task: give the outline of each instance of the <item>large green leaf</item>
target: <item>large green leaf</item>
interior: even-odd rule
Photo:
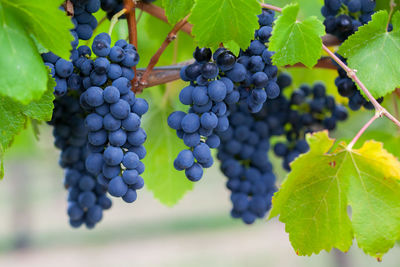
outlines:
[[[55,83],[54,79],[50,77],[47,90],[40,99],[41,100],[33,101],[27,105],[23,105],[7,97],[0,97],[0,134],[0,146],[2,146],[4,150],[9,146],[15,136],[23,129],[28,118],[47,121],[51,119],[53,107],[53,101],[54,99],[53,90]]]
[[[33,101],[26,106],[25,106],[23,110],[23,114],[32,119],[40,121],[50,121],[52,117],[52,113],[54,106],[53,101],[55,98],[53,92],[54,92],[54,88],[56,85],[54,78],[49,78],[46,92],[42,95],[42,97],[38,100]]]
[[[190,11],[194,4],[194,0],[163,0],[162,3],[165,10],[165,12],[169,22],[172,24],[176,23],[190,13]]]
[[[28,103],[34,99],[39,99],[46,89],[48,76],[47,71],[33,41],[25,30],[25,26],[21,20],[14,13],[12,9],[5,9],[1,1],[0,3],[0,20],[2,23],[0,30],[0,49],[2,52],[0,59],[0,95],[9,97],[24,104]]]
[[[173,161],[181,150],[185,149],[183,141],[178,138],[175,133],[167,124],[167,117],[173,110],[169,105],[164,104],[160,95],[157,96],[157,88],[153,88],[151,93],[153,101],[150,102],[150,106],[149,113],[144,116],[143,126],[147,133],[149,141],[144,144],[147,150],[147,155],[144,160],[146,167],[146,171],[143,175],[147,189],[153,192],[154,196],[162,203],[171,206],[177,203],[184,195],[187,191],[193,189],[193,183],[186,178],[184,172],[177,171],[173,166]]]
[[[55,80],[51,76],[48,80],[47,90],[40,99],[33,101],[27,105],[23,105],[20,103],[15,101],[8,97],[0,96],[0,168],[0,179],[4,176],[3,165],[3,154],[8,147],[10,146],[16,135],[18,135],[24,128],[29,118],[35,120],[44,121],[48,121],[52,118],[53,103],[54,97],[53,93],[55,84]]]
[[[387,32],[386,28],[389,16],[387,11],[379,11],[372,16],[372,20],[366,25],[360,27],[358,31],[347,39],[340,47],[339,53],[348,59],[348,64],[350,68],[357,70],[357,76],[366,86],[375,98],[383,96],[393,91],[396,87],[400,87],[400,11],[396,12],[392,20],[393,28],[393,32]]]
[[[192,10],[192,14],[188,20],[193,24],[192,32],[195,37],[195,39],[201,47],[218,47],[220,43],[225,43],[229,41],[234,41],[243,49],[247,48],[254,37],[254,31],[258,28],[257,15],[262,12],[260,6],[257,0],[216,0],[212,1],[206,0],[197,0]]]
[[[299,5],[297,4],[287,6],[282,10],[282,14],[278,19],[274,27],[270,41],[270,50],[275,52],[272,58],[275,65],[279,66],[292,65],[300,62],[311,68],[317,63],[322,51],[322,41],[320,37],[325,34],[324,26],[321,21],[314,17],[310,17],[301,22],[297,21],[297,17],[299,12]]]
[[[310,151],[296,159],[291,165],[292,171],[288,176],[280,191],[276,193],[273,199],[273,206],[270,217],[280,215],[280,220],[285,223],[290,240],[297,253],[301,255],[309,255],[334,248],[344,251],[348,251],[355,237],[359,246],[369,255],[379,258],[391,248],[400,237],[400,167],[400,163],[395,157],[384,150],[382,144],[374,141],[367,141],[360,149],[348,150],[343,143],[334,151],[329,153],[335,141],[329,138],[326,132],[320,132],[313,135],[308,135],[307,139],[310,145]],[[351,206],[351,215],[347,215]]]
[[[12,11],[16,18],[24,27],[28,34],[33,34],[38,41],[46,48],[56,54],[65,59],[69,59],[70,56],[71,44],[73,37],[70,32],[73,26],[71,19],[59,8],[65,0],[43,0],[39,1],[25,0],[2,0],[2,2],[6,13]]]

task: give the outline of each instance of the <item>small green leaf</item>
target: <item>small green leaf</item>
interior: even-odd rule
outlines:
[[[257,15],[261,12],[261,8],[257,0],[216,0],[212,1],[206,0],[197,0],[192,10],[192,14],[188,20],[193,24],[192,32],[195,37],[195,39],[201,47],[207,47],[216,48],[221,43],[225,43],[232,40],[236,42],[242,49],[246,49],[254,37],[254,31],[259,27]]]
[[[9,98],[0,96],[0,144],[3,148],[3,150],[7,149],[14,137],[16,135],[23,129],[26,121],[26,116],[22,113],[23,109],[23,105],[14,101]]]
[[[150,103],[151,107],[148,114],[144,116],[143,126],[147,133],[149,142],[144,143],[147,150],[147,155],[144,160],[146,171],[143,175],[147,189],[153,192],[155,198],[165,205],[171,206],[177,203],[184,195],[187,191],[193,189],[193,183],[186,178],[184,172],[175,170],[173,166],[173,161],[181,150],[186,148],[183,143],[177,136],[175,132],[167,126],[167,117],[173,110],[169,107],[161,107],[161,100],[154,103]],[[151,90],[157,90],[155,88]]]
[[[310,17],[301,22],[296,20],[299,12],[299,5],[297,4],[286,6],[282,11],[282,15],[278,18],[274,27],[270,41],[270,50],[275,52],[272,58],[274,64],[279,66],[292,65],[300,62],[310,68],[315,65],[320,57],[322,49],[322,41],[320,37],[325,34],[324,26],[321,21],[314,17]]]
[[[46,92],[42,95],[41,99],[33,101],[31,103],[24,107],[23,113],[32,119],[40,121],[50,121],[52,117],[52,113],[54,106],[53,101],[55,98],[53,91],[54,93],[54,88],[56,85],[55,79],[51,77],[49,77],[48,82],[48,88]]]
[[[393,32],[387,32],[386,28],[389,16],[387,11],[379,11],[372,16],[372,20],[366,25],[360,27],[358,31],[347,39],[340,47],[339,53],[348,59],[347,61],[350,68],[357,70],[357,76],[366,86],[375,98],[383,96],[393,91],[396,87],[400,87],[400,11],[396,12],[392,20],[393,28]]]
[[[5,9],[1,1],[0,4],[0,20],[2,23],[2,27],[0,27],[0,49],[2,52],[0,59],[0,89],[0,95],[9,97],[24,104],[28,103],[34,99],[39,99],[46,89],[48,77],[46,69],[33,41],[25,30],[26,25],[15,15],[13,9]]]
[[[5,151],[12,141],[15,135],[17,135],[24,127],[28,118],[29,118],[41,121],[48,121],[52,118],[53,103],[54,97],[53,93],[55,84],[55,80],[50,77],[48,84],[48,89],[39,100],[33,101],[27,105],[23,105],[7,97],[0,97],[0,145]]]
[[[307,139],[310,145],[310,151],[297,158],[291,165],[292,171],[288,176],[281,189],[275,195],[273,199],[273,206],[270,217],[280,215],[280,221],[284,222],[292,245],[299,255],[309,255],[325,250],[330,251],[333,247],[347,252],[355,237],[359,246],[369,255],[379,258],[391,248],[400,237],[400,163],[395,157],[384,150],[382,144],[374,141],[368,141],[359,149],[347,150],[345,144],[340,144],[338,149],[333,152],[329,153],[334,143],[334,139],[329,139],[327,132],[320,132],[313,135],[308,135]],[[348,214],[348,206],[351,206],[351,219]]]
[[[65,0],[43,0],[39,1],[25,0],[2,0],[6,12],[13,12],[16,18],[24,27],[28,34],[32,33],[41,44],[49,50],[65,59],[69,59],[70,56],[71,44],[73,37],[70,32],[73,27],[71,20],[66,14],[65,12],[59,9],[59,8]]]
[[[194,4],[194,0],[163,0],[162,4],[165,10],[165,12],[169,22],[172,24],[176,23],[190,13],[190,11]]]

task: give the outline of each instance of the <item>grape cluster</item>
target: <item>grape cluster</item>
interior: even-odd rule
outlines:
[[[87,140],[88,131],[85,129],[84,122],[85,113],[80,106],[78,95],[65,95],[56,99],[54,105],[52,121],[48,123],[54,126],[53,133],[55,140],[55,146],[61,150],[59,165],[65,169],[64,185],[68,192],[68,207],[67,212],[69,216],[71,226],[78,227],[85,223],[88,228],[93,228],[102,218],[103,214],[103,210],[110,208],[112,204],[111,200],[106,196],[106,188],[97,182],[95,176],[87,172],[85,165],[85,161],[89,152]]]
[[[358,30],[359,27],[369,22],[374,11],[376,5],[375,0],[325,0],[324,5],[321,10],[322,14],[325,18],[324,24],[326,28],[326,32],[334,35],[342,41],[346,40],[348,37]]]
[[[276,80],[281,92],[279,96],[266,102],[258,113],[249,112],[246,101],[242,99],[236,104],[229,105],[228,113],[229,125],[228,130],[218,133],[221,143],[218,149],[217,157],[221,162],[221,170],[228,179],[227,187],[231,192],[231,199],[233,206],[231,213],[232,217],[242,219],[246,224],[251,224],[258,218],[263,218],[271,206],[271,198],[276,190],[273,169],[268,156],[271,138],[284,137],[286,141],[277,143],[272,147],[277,156],[284,158],[283,166],[286,170],[290,170],[289,164],[301,154],[308,151],[309,147],[305,139],[305,134],[323,129],[334,130],[338,121],[344,121],[348,116],[346,108],[336,104],[334,98],[326,94],[326,88],[322,83],[316,83],[312,88],[306,85],[290,93],[288,99],[282,91],[291,85],[291,76],[282,73]]]
[[[218,134],[227,130],[229,125],[227,106],[236,103],[240,100],[247,105],[250,112],[258,112],[268,98],[276,98],[280,91],[276,81],[277,67],[272,65],[271,58],[272,54],[265,44],[270,39],[274,17],[274,11],[264,10],[259,17],[260,29],[256,30],[255,37],[246,51],[241,51],[239,58],[225,48],[219,48],[213,54],[209,48],[196,48],[194,53],[195,63],[181,69],[180,77],[191,84],[181,90],[179,98],[182,103],[190,106],[188,113],[180,111],[173,112],[168,119],[168,125],[177,132],[178,137],[182,139],[189,148],[180,152],[174,162],[174,166],[177,170],[184,171],[189,180],[194,181],[200,180],[203,174],[203,168],[209,168],[213,163],[210,148],[217,148],[220,143]]]
[[[91,14],[98,10],[100,6],[100,0],[96,0],[78,1],[73,1],[74,7],[74,17],[71,18],[75,28],[71,30],[71,33],[74,37],[74,41],[71,43],[72,47],[70,61],[63,59],[51,52],[43,53],[42,58],[46,66],[50,67],[51,75],[56,79],[56,85],[54,89],[54,93],[57,97],[66,94],[68,88],[74,90],[78,90],[80,87],[80,75],[74,72],[74,66],[79,57],[79,53],[76,49],[79,43],[79,39],[86,40],[90,39],[97,24],[97,19]]]
[[[258,114],[249,112],[246,101],[240,101],[239,104],[231,105],[229,119],[230,125],[227,131],[218,133],[222,144],[219,147],[217,156],[221,163],[221,169],[224,174],[228,178],[227,187],[231,192],[231,200],[233,204],[231,216],[235,218],[240,218],[247,224],[251,224],[258,218],[263,218],[271,206],[271,201],[273,194],[276,190],[275,183],[275,176],[272,172],[272,167],[267,154],[270,146],[269,141],[269,129],[265,119],[266,114],[261,111]],[[267,102],[262,108],[266,110]]]
[[[181,78],[185,81],[190,81],[190,85],[182,89],[179,95],[180,101],[185,105],[191,105],[188,113],[181,111],[176,111],[170,114],[168,118],[168,124],[171,128],[176,130],[177,134],[189,148],[180,152],[174,162],[174,167],[180,171],[185,170],[186,175],[189,180],[194,181],[200,180],[203,174],[203,168],[211,167],[213,163],[213,159],[210,148],[215,148],[219,146],[220,142],[219,137],[214,133],[226,131],[229,125],[227,114],[227,104],[236,103],[240,96],[238,92],[234,90],[234,86],[231,80],[225,77],[221,77],[220,69],[227,71],[231,70],[236,63],[236,57],[229,51],[225,49],[220,49],[213,55],[216,62],[210,62],[212,55],[211,49],[206,48],[197,48],[194,53],[195,63],[181,69]]]
[[[240,52],[239,57],[232,71],[227,73],[227,77],[231,79],[238,87],[241,96],[240,99],[245,100],[248,105],[249,110],[254,113],[261,110],[265,101],[268,99],[272,99],[277,98],[280,92],[279,87],[276,82],[278,68],[272,64],[272,58],[273,53],[269,51],[267,45],[272,32],[272,26],[274,19],[274,11],[263,9],[262,13],[258,16],[260,28],[255,33],[255,40],[253,40],[247,50]]]
[[[107,12],[107,18],[111,20],[112,17],[117,13],[122,10],[124,6],[123,4],[123,0],[101,0],[101,9]],[[142,0],[142,2],[149,3],[151,3],[155,1],[156,0]],[[124,15],[119,18],[125,18],[125,15]]]
[[[279,142],[275,144],[274,151],[276,155],[283,158],[283,168],[290,171],[290,163],[301,154],[305,153],[310,149],[305,139],[305,134],[318,130],[325,129],[330,131],[336,128],[337,122],[346,120],[348,116],[347,111],[345,107],[336,103],[334,97],[326,94],[326,87],[321,83],[316,83],[312,88],[304,84],[300,88],[292,92],[288,99],[282,94],[276,99],[269,102],[267,108],[268,117],[267,119],[271,135],[280,135],[284,134],[286,138],[286,142]],[[290,76],[283,74],[279,77],[278,82],[283,91],[291,82]]]
[[[94,38],[92,49],[97,58],[93,61],[87,58],[80,63],[80,72],[85,76],[83,80],[83,85],[86,90],[81,94],[80,99],[81,106],[89,113],[85,120],[85,125],[88,130],[89,154],[86,160],[86,169],[93,175],[97,175],[97,181],[108,188],[109,194],[115,197],[121,197],[126,202],[130,203],[135,201],[137,197],[136,191],[144,186],[143,178],[139,175],[144,172],[145,166],[140,160],[144,158],[146,151],[143,145],[147,137],[146,133],[141,127],[141,116],[147,112],[148,104],[144,99],[136,98],[131,88],[130,76],[124,78],[122,68],[131,68],[137,65],[139,57],[134,46],[128,44],[123,40],[116,41],[115,46],[111,47],[111,37],[105,33],[101,33]]]

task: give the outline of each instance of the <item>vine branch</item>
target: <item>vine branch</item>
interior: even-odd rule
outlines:
[[[123,0],[124,7],[127,11],[127,15],[126,13],[127,18],[129,37],[129,43],[132,44],[138,49],[137,44],[137,32],[136,11],[136,2],[133,0]],[[136,67],[131,68],[134,70],[135,76],[133,80],[131,81],[132,85],[132,89],[135,94],[136,92],[135,85],[137,81],[137,72]]]
[[[352,150],[353,147],[358,140],[362,135],[369,127],[377,118],[381,117],[381,114],[378,112],[376,112],[374,116],[363,126],[353,139],[349,144],[346,149],[348,150]]]
[[[136,7],[147,13],[167,23],[169,23],[168,20],[168,18],[166,17],[164,9],[153,4],[146,3],[142,2],[138,2],[136,5],[138,6]],[[191,35],[192,29],[193,26],[189,23],[187,23],[180,29],[184,32],[190,35]]]
[[[147,80],[147,85],[143,85],[143,89],[154,86],[175,81],[180,79],[180,71],[183,67],[194,63],[194,60],[189,60],[177,64],[165,66],[155,67],[153,69],[148,75]],[[331,62],[330,57],[322,57],[315,66],[316,68],[333,69],[338,69]],[[142,77],[147,68],[138,68],[137,73],[138,77]],[[298,64],[287,66],[285,68],[298,67],[305,67],[302,63],[296,63]]]
[[[166,38],[160,47],[151,59],[145,71],[139,80],[139,84],[137,84],[136,88],[136,92],[141,92],[148,84],[148,80],[147,82],[148,77],[155,66],[159,60],[160,57],[165,50],[171,42],[175,40],[178,32],[187,22],[189,16],[188,14],[185,18],[178,22],[168,34]]]

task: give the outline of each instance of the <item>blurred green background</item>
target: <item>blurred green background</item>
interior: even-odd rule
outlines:
[[[105,211],[103,219],[94,230],[73,229],[69,226],[66,211],[66,192],[62,187],[63,171],[57,164],[59,152],[54,148],[50,126],[40,125],[40,140],[36,141],[30,126],[17,139],[14,146],[7,152],[4,180],[0,182],[0,266],[12,267],[83,266],[87,267],[132,266],[299,266],[400,266],[400,249],[396,247],[383,257],[383,263],[363,254],[356,244],[347,254],[335,251],[325,252],[309,257],[298,257],[292,249],[283,225],[275,219],[270,221],[260,221],[249,227],[229,216],[231,205],[225,183],[226,178],[220,173],[218,162],[206,172],[204,178],[173,207],[167,207],[153,198],[153,194],[145,189],[139,192],[137,202],[128,205],[116,199],[111,210]],[[141,67],[145,66],[172,27],[145,14],[139,14],[139,50],[141,57]],[[379,119],[357,144],[368,138],[386,142],[384,147],[399,158],[400,154],[399,132],[387,119]],[[160,60],[159,65],[165,65],[190,59],[195,44],[186,34],[180,33],[177,40],[170,46]],[[310,83],[321,80],[327,84],[329,93],[337,95],[333,82],[337,75],[335,71],[323,70],[289,69],[295,80],[293,88],[305,82]],[[351,115],[348,121],[340,124],[338,130],[330,134],[341,140],[350,140],[372,115],[372,111],[361,111]],[[146,89],[145,98],[150,101],[167,92],[166,103],[156,106],[162,113],[173,107],[181,109],[176,100],[182,84],[178,82],[157,88]],[[302,16],[318,15],[323,0],[298,0],[302,9]],[[148,155],[152,169],[174,167],[155,155]],[[114,29],[113,40],[127,36],[125,21],[121,21]],[[285,176],[278,159],[272,158],[280,183]],[[153,137],[147,143],[157,143],[156,134],[152,133],[151,123],[147,123],[146,131]],[[277,0],[265,2],[281,6],[292,1]],[[389,95],[384,102],[392,112],[393,99]],[[100,25],[99,32],[108,30],[109,21]],[[161,172],[154,179],[165,179]],[[100,12],[97,17],[101,19],[105,15]],[[166,136],[161,133],[158,138],[162,140]],[[174,142],[180,142],[173,134]],[[179,179],[185,179],[182,174]]]

